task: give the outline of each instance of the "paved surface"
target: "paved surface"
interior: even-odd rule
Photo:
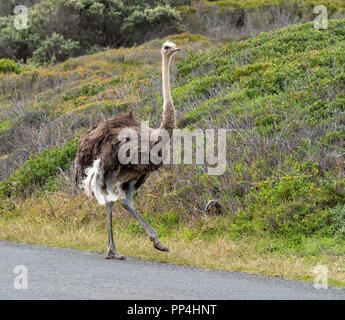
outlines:
[[[318,290],[314,288],[314,284],[235,272],[211,271],[194,268],[133,259],[127,257],[127,261],[106,260],[103,254],[91,252],[34,245],[29,245],[0,241],[0,299],[176,299],[180,300],[199,299],[315,299],[345,299],[345,290],[331,288]],[[24,265],[28,271],[27,289],[14,289],[15,278],[20,279],[23,274],[20,269],[18,274],[13,272],[17,265]]]

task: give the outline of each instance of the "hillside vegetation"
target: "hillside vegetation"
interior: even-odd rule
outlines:
[[[135,199],[137,205],[161,236],[171,243],[198,251],[194,246],[201,240],[200,252],[212,242],[213,248],[207,257],[226,264],[215,264],[217,268],[270,272],[278,271],[284,276],[311,277],[312,270],[286,270],[281,266],[288,261],[302,259],[309,266],[321,262],[329,267],[332,279],[344,283],[345,215],[344,137],[345,133],[345,19],[331,20],[327,30],[315,30],[311,22],[265,33],[245,41],[226,43],[187,33],[168,37],[184,49],[173,63],[173,97],[177,110],[178,126],[193,128],[227,128],[227,167],[224,175],[208,177],[206,167],[198,165],[171,166],[152,175]],[[0,79],[1,201],[0,238],[48,243],[19,227],[21,222],[32,223],[37,233],[41,227],[45,234],[66,234],[73,229],[73,235],[66,243],[85,248],[99,248],[104,244],[83,238],[82,232],[101,240],[97,235],[105,230],[104,209],[78,194],[72,195],[69,174],[78,139],[88,126],[102,119],[134,108],[138,118],[148,120],[153,127],[159,125],[162,109],[160,57],[160,48],[163,40],[155,40],[134,48],[112,50],[70,60],[52,67],[21,70],[21,74],[7,73]],[[143,232],[136,223],[126,217],[119,205],[117,223],[123,239],[142,239]],[[190,255],[176,252],[176,261],[156,253],[149,257],[161,260],[215,267],[203,261],[191,261]],[[219,200],[224,213],[219,216],[204,215],[205,204],[211,199]],[[279,260],[266,266],[263,261],[273,258]],[[227,265],[233,256],[237,256],[236,264]],[[261,262],[250,264],[256,259]]]
[[[146,0],[47,0],[20,2],[13,0],[0,6],[4,13],[0,15],[0,57],[26,61],[29,59],[38,64],[63,61],[70,57],[88,53],[88,54],[111,48],[117,48],[121,46],[129,46],[169,34],[181,32],[183,28],[179,23],[181,19],[175,7],[186,4],[190,1],[179,0],[175,1],[167,0],[163,2]],[[27,6],[27,28],[19,30],[13,28],[14,21],[13,8],[18,4]]]
[[[46,64],[60,62],[72,57],[99,52],[112,48],[127,47],[140,44],[156,38],[163,37],[169,34],[184,32],[204,35],[210,38],[223,39],[243,39],[255,36],[261,32],[279,28],[289,25],[313,20],[318,15],[313,12],[315,6],[326,5],[328,19],[345,17],[345,0],[245,0],[208,1],[204,0],[166,0],[162,1],[138,0],[11,0],[1,2],[0,7],[0,58],[9,58],[21,62],[28,62],[38,64]],[[28,7],[28,28],[23,30],[14,29],[14,7],[20,4]]]
[[[201,0],[200,1],[194,0],[188,5],[178,7],[180,13],[182,18],[182,23],[188,32],[202,34],[209,37],[220,39],[245,39],[249,37],[257,36],[258,34],[289,25],[313,20],[318,14],[313,13],[316,6],[323,5],[327,7],[327,15],[329,19],[345,17],[345,1],[341,0],[324,1],[314,0],[222,0],[211,1]]]

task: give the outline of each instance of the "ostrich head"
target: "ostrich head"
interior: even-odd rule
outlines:
[[[164,43],[162,48],[161,51],[162,55],[169,57],[173,55],[176,52],[181,50],[178,48],[177,48],[176,44],[168,41]]]

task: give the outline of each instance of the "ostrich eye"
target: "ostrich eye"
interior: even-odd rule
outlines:
[[[166,50],[172,48],[169,46],[164,46],[165,51]]]

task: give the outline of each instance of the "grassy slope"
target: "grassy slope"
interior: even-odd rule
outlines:
[[[154,251],[136,222],[127,218],[120,206],[115,222],[119,248],[126,254],[172,262],[183,263],[205,267],[277,274],[292,278],[313,279],[313,266],[320,263],[328,265],[333,283],[344,283],[344,209],[344,173],[343,169],[344,133],[344,20],[332,21],[327,32],[314,30],[311,23],[263,34],[258,38],[226,45],[206,53],[197,51],[221,45],[200,37],[183,35],[171,38],[186,50],[173,73],[178,72],[173,92],[180,126],[225,127],[232,130],[229,140],[228,168],[226,174],[220,177],[208,177],[199,166],[187,166],[172,168],[153,175],[136,200],[138,206],[170,246],[171,252],[167,255]],[[102,118],[101,109],[105,115],[115,114],[135,106],[138,115],[156,125],[161,111],[159,40],[137,48],[115,50],[69,61],[54,67],[25,72],[19,75],[9,75],[0,81],[0,89],[4,126],[9,133],[8,117],[15,128],[17,121],[13,99],[21,101],[24,112],[45,112],[54,122],[63,119],[65,129],[74,126],[61,139],[60,143],[85,130],[85,126]],[[71,196],[69,186],[60,176],[48,179],[39,172],[31,181],[30,170],[18,177],[38,184],[46,182],[45,187],[25,200],[11,198],[2,200],[2,217],[0,221],[0,238],[104,251],[106,235],[103,209],[78,195]],[[204,217],[200,214],[209,198],[218,198],[225,211],[224,217]],[[19,184],[14,181],[10,189],[16,189]]]
[[[5,176],[15,168],[20,167],[28,156],[44,149],[62,145],[67,140],[71,140],[74,135],[82,131],[91,124],[100,121],[103,117],[126,111],[133,107],[137,110],[138,116],[144,119],[150,118],[158,124],[158,120],[153,119],[161,109],[160,67],[161,63],[160,51],[161,39],[146,44],[135,49],[118,49],[70,60],[53,67],[41,68],[32,68],[24,67],[24,72],[19,75],[11,74],[3,74],[0,80],[0,138],[3,137],[0,146],[0,157],[6,157],[4,165],[7,169],[0,173],[0,177]],[[193,52],[215,48],[220,46],[222,42],[214,42],[200,36],[192,36],[187,33],[168,38],[180,44],[183,50],[180,56],[185,56]]]
[[[248,0],[244,1],[240,0],[218,0],[214,1],[208,1],[223,8],[227,8],[230,10],[241,9],[248,8],[253,9],[272,6],[274,5],[282,7],[285,7],[291,4],[294,4],[303,8],[305,7],[312,8],[317,5],[325,5],[331,11],[335,11],[343,6],[344,2],[341,0],[335,0],[331,1],[325,0],[318,1],[314,0],[304,0],[300,1],[296,0],[253,0]]]
[[[326,6],[328,19],[339,19],[345,17],[345,1],[341,0],[335,0],[331,1],[325,0],[248,0],[244,1],[240,0],[225,0],[215,1],[197,0],[191,2],[190,6],[181,6],[179,9],[181,13],[183,23],[188,31],[192,33],[199,33],[209,37],[220,39],[228,39],[239,40],[257,36],[262,32],[279,29],[288,25],[313,21],[317,15],[313,12],[315,7],[321,5]]]

